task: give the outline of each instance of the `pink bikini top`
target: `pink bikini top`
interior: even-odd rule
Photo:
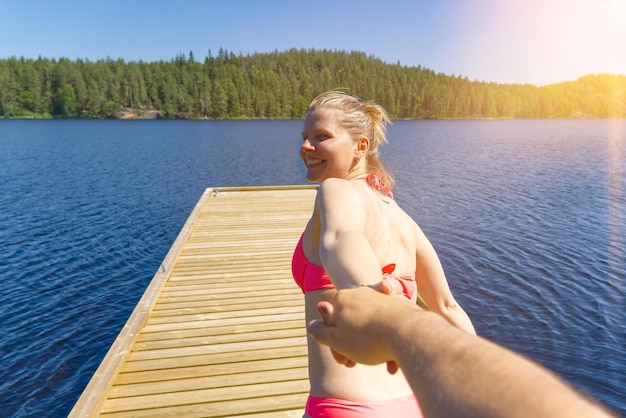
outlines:
[[[335,289],[334,285],[323,267],[308,261],[303,251],[302,244],[303,235],[302,235],[295,249],[292,260],[292,273],[295,281],[304,293],[325,289]],[[403,276],[395,276],[393,272],[395,268],[395,264],[388,264],[382,268],[382,279],[394,278],[398,280],[403,288],[403,294],[410,300],[416,292],[417,288],[414,274]]]

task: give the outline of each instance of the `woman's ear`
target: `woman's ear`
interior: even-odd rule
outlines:
[[[361,156],[366,154],[369,149],[370,143],[368,138],[367,137],[363,137],[357,141],[357,153]]]

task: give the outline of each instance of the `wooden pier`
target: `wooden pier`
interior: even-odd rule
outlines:
[[[70,417],[302,417],[308,391],[306,338],[303,296],[291,277],[291,254],[311,213],[315,196],[315,186],[283,186],[279,187],[211,188],[205,191],[136,308],[72,410]]]

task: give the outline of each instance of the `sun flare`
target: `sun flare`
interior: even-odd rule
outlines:
[[[604,10],[605,14],[611,19],[615,21],[620,21],[626,17],[626,0],[613,0],[605,5]]]

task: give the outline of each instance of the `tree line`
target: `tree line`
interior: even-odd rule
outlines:
[[[181,54],[168,61],[149,62],[106,59],[96,61],[42,58],[30,59],[12,57],[0,60],[0,117],[67,118],[122,118],[130,116],[192,119],[302,118],[311,99],[318,93],[335,88],[345,88],[348,93],[382,104],[395,119],[547,118],[587,118],[626,117],[626,75],[601,74],[584,76],[575,81],[541,86],[471,81],[466,77],[442,74],[426,68],[387,63],[361,52],[292,49],[284,52],[258,53],[241,56],[220,48],[216,57],[209,51],[204,60],[196,60],[193,53]]]

